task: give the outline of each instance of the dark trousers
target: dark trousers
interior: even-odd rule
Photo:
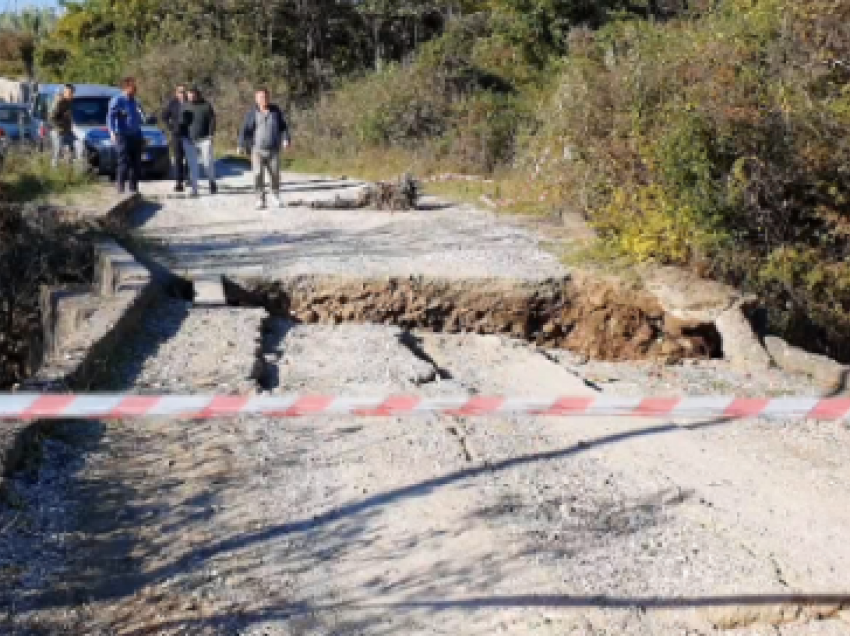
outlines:
[[[117,135],[117,173],[116,178],[118,191],[123,193],[125,189],[125,184],[129,185],[130,192],[137,192],[142,170],[142,161],[143,139],[141,135]]]
[[[188,166],[181,137],[175,133],[171,139],[171,148],[175,169],[175,175],[176,183],[181,185],[186,181],[188,173]]]

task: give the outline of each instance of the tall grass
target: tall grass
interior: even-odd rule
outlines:
[[[51,154],[24,147],[12,147],[8,152],[0,172],[0,200],[13,203],[25,203],[43,200],[48,196],[78,191],[92,184],[94,179],[85,166],[73,165],[64,163],[56,167],[51,166]]]

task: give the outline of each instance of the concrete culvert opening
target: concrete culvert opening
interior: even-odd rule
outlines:
[[[528,341],[544,347],[565,349],[597,360],[618,361],[654,359],[672,363],[685,359],[717,358],[722,356],[721,337],[714,325],[682,321],[664,312],[656,298],[647,292],[629,289],[612,282],[564,279],[542,280],[393,278],[375,279],[302,276],[279,280],[224,280],[225,297],[230,306],[264,307],[271,315],[306,324],[374,323],[444,333],[500,334]]]

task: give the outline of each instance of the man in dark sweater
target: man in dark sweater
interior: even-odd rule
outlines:
[[[289,148],[290,138],[288,126],[281,109],[270,101],[269,90],[260,88],[255,95],[256,105],[247,114],[239,135],[238,145],[240,154],[245,152],[247,148],[251,148],[251,158],[257,196],[257,210],[266,208],[265,193],[265,172],[269,173],[272,191],[277,207],[283,207],[283,202],[280,196],[280,158],[281,148]]]
[[[184,183],[187,177],[188,168],[183,147],[183,138],[188,135],[183,129],[181,115],[183,105],[187,98],[186,86],[180,83],[176,88],[175,96],[168,101],[162,110],[162,119],[171,134],[171,146],[175,170],[175,192],[182,192],[184,188]]]
[[[82,159],[83,147],[82,141],[78,139],[74,132],[73,109],[73,101],[75,93],[74,85],[66,84],[62,93],[55,102],[50,113],[50,122],[53,128],[51,132],[52,152],[52,163],[53,167],[57,166],[62,155],[67,151],[70,161]]]
[[[208,178],[212,195],[217,192],[217,185],[215,179],[215,161],[213,143],[216,124],[214,109],[210,103],[204,99],[199,89],[193,88],[188,91],[188,101],[183,104],[181,111],[181,124],[185,129],[186,135],[183,139],[183,145],[189,167],[191,188],[193,196],[198,194],[199,170],[199,157]]]

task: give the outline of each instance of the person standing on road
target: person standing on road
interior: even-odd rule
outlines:
[[[110,99],[107,122],[111,138],[117,150],[117,186],[119,193],[124,193],[125,185],[129,185],[130,192],[137,192],[142,169],[143,136],[142,132],[143,118],[141,110],[136,98],[137,86],[134,78],[128,77],[121,81],[122,94]]]
[[[70,84],[65,84],[62,93],[54,104],[49,117],[50,122],[53,128],[51,132],[52,152],[52,167],[57,167],[63,154],[68,151],[69,162],[81,162],[83,153],[83,142],[76,137],[73,128],[74,124],[73,117],[73,100],[76,88]]]
[[[183,138],[189,135],[183,128],[181,115],[183,106],[187,98],[186,86],[180,83],[176,88],[175,94],[166,104],[162,112],[162,119],[171,134],[171,146],[175,170],[175,192],[183,192],[188,172],[188,168],[183,145]]]
[[[191,88],[188,92],[188,101],[183,104],[181,118],[182,124],[185,128],[186,134],[183,139],[184,150],[189,168],[192,195],[197,196],[200,176],[199,171],[199,157],[208,179],[211,194],[217,194],[217,185],[215,179],[215,162],[213,142],[216,124],[215,113],[211,104],[205,100],[198,88]]]
[[[269,173],[272,193],[277,207],[284,207],[280,194],[280,150],[288,148],[291,142],[287,122],[280,108],[270,102],[270,95],[267,89],[263,88],[256,91],[255,98],[256,105],[247,114],[239,134],[238,151],[241,155],[250,147],[255,188],[258,198],[256,207],[263,210],[266,206],[265,191],[265,172]]]

